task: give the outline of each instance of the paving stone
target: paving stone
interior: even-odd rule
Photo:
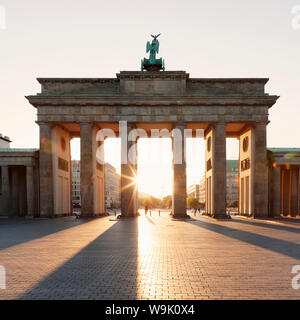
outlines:
[[[172,299],[300,299],[300,291],[292,288],[292,267],[300,263],[300,223],[244,219],[235,217],[227,221],[218,221],[204,217],[197,217],[192,221],[173,221],[167,214],[152,212],[151,221],[143,216],[136,219],[121,221],[110,221],[108,217],[92,220],[76,220],[72,217],[66,218],[35,220],[0,220],[0,264],[6,268],[6,290],[0,289],[0,299]]]

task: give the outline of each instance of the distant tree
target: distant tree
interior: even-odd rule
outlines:
[[[150,196],[150,201],[149,205],[150,203],[149,207],[152,208],[156,208],[160,206],[161,199],[160,201],[160,199],[153,196]]]
[[[169,198],[168,197],[166,204],[166,206],[169,210],[172,206],[172,198],[170,195]]]
[[[162,208],[171,208],[172,206],[172,197],[171,195],[167,195],[169,196],[165,196],[161,201],[160,204]]]
[[[187,207],[189,208],[196,209],[200,208],[200,204],[198,200],[194,197],[193,196],[189,196],[187,199]]]
[[[161,199],[155,197],[150,195],[147,195],[147,197],[141,198],[139,200],[139,207],[143,207],[142,208],[146,206],[150,209],[151,208],[155,208],[160,206],[161,204]]]

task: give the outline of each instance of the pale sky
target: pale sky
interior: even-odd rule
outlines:
[[[113,77],[121,70],[139,70],[141,58],[146,57],[145,46],[151,34],[162,33],[160,40],[160,54],[166,61],[166,70],[185,70],[193,77],[268,77],[267,92],[281,96],[275,106],[270,109],[270,123],[268,127],[268,147],[300,147],[300,105],[299,87],[300,79],[300,28],[293,27],[292,22],[296,15],[291,12],[295,6],[300,4],[300,0],[253,0],[249,1],[233,0],[190,0],[182,1],[158,0],[146,1],[142,0],[116,1],[87,0],[83,1],[59,0],[46,1],[42,0],[0,0],[0,13],[5,11],[5,22],[0,14],[0,81],[0,132],[11,137],[13,141],[12,147],[38,147],[39,135],[38,127],[35,123],[36,111],[23,96],[40,92],[40,86],[36,80],[37,77]],[[188,169],[188,184],[198,182],[204,163],[194,170]],[[228,157],[231,158],[237,155],[237,144],[228,143]]]

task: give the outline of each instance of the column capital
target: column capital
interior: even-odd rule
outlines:
[[[55,126],[55,125],[54,123],[49,121],[50,122],[46,121],[34,121],[40,126],[46,126],[51,127],[51,128]]]
[[[204,131],[204,137],[206,140],[206,137],[210,132],[218,127],[219,129],[222,126],[224,126],[226,131],[226,128],[227,122],[223,121],[219,121],[217,122],[213,122],[209,123],[207,127]]]
[[[223,121],[217,121],[219,122],[215,122],[211,125],[214,127],[221,126],[226,126],[227,124],[227,122]]]
[[[90,121],[80,121],[78,122],[80,126],[85,126],[83,125],[90,126],[94,126],[94,122]]]
[[[173,128],[182,127],[186,127],[186,122],[174,122],[173,124]]]
[[[127,122],[127,127],[130,129],[135,129],[136,127],[136,123],[134,122]]]
[[[254,122],[253,126],[256,127],[257,126],[261,126],[259,125],[263,126],[267,126],[270,122],[269,120],[265,121],[260,121]]]

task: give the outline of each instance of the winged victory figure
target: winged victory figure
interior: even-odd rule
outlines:
[[[141,62],[141,71],[145,70],[150,71],[158,71],[162,69],[163,71],[165,70],[164,61],[162,58],[156,59],[156,55],[159,51],[159,41],[156,39],[162,34],[154,35],[151,34],[152,39],[153,38],[152,42],[148,41],[146,45],[146,53],[150,52],[149,53],[149,59],[144,58]]]

